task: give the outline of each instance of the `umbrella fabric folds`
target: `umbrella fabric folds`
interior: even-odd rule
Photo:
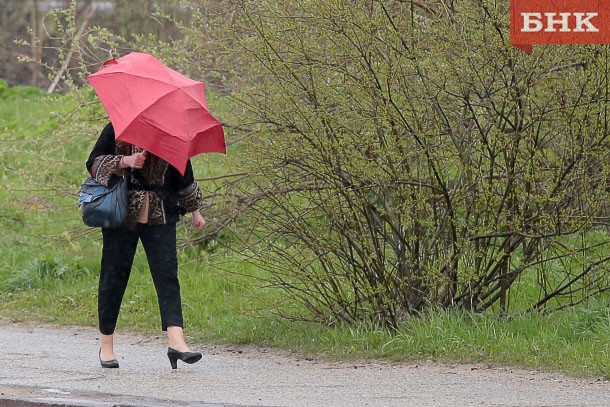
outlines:
[[[205,96],[204,84],[189,78],[168,67],[152,55],[133,52],[123,57],[106,61],[101,69],[87,77],[107,112],[115,130],[116,139],[136,145],[167,161],[183,174],[189,158],[205,152],[215,152],[226,153],[224,132],[221,124],[209,111]]]

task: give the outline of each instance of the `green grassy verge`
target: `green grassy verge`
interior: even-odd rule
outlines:
[[[290,305],[282,301],[278,293],[261,287],[253,277],[262,277],[262,272],[249,266],[239,255],[221,247],[209,253],[196,245],[187,246],[179,252],[185,317],[191,341],[279,347],[301,353],[353,359],[382,358],[395,361],[434,360],[444,362],[499,364],[546,371],[561,371],[578,376],[610,378],[610,308],[607,303],[591,304],[547,316],[528,315],[502,320],[493,315],[476,315],[454,312],[440,312],[404,322],[397,332],[387,332],[370,325],[329,327],[305,322],[289,321],[276,316]],[[69,98],[49,97],[29,89],[5,89],[0,95],[0,177],[3,187],[0,192],[0,314],[17,321],[40,322],[68,326],[73,325],[96,326],[97,277],[101,247],[99,231],[86,228],[80,222],[76,199],[77,188],[85,175],[83,163],[97,134],[83,134],[82,140],[61,138],[62,119],[72,111],[74,105]],[[159,332],[159,319],[155,294],[142,249],[137,254],[119,322],[119,330],[147,333]],[[199,178],[221,174],[225,158],[210,155],[193,160]],[[188,243],[195,232],[185,223],[180,226],[180,238]]]

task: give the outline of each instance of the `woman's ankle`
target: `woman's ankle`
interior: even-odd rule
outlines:
[[[178,326],[169,326],[167,329],[168,342],[168,346],[180,352],[188,352],[191,350],[188,346],[185,341],[184,335],[183,328]]]
[[[110,360],[115,359],[113,347],[113,335],[106,335],[102,334],[100,340],[100,358],[103,360]]]

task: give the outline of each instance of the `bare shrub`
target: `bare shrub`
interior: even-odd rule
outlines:
[[[590,246],[586,233],[591,230],[605,200],[608,156],[608,49],[592,46],[537,47],[532,57],[512,48],[508,40],[508,3],[477,0],[455,2],[365,1],[314,0],[296,3],[264,1],[244,2],[245,24],[255,27],[255,34],[242,42],[254,61],[247,75],[259,85],[244,99],[263,129],[249,142],[253,189],[248,189],[254,211],[249,216],[256,239],[248,248],[253,260],[273,274],[272,282],[306,307],[303,317],[326,321],[374,320],[390,325],[427,307],[462,307],[476,311],[509,309],[509,290],[537,278],[545,281],[525,297],[519,308],[545,308],[552,299],[555,306],[563,306],[567,295],[581,299],[608,289],[607,256]],[[570,268],[560,265],[570,258]]]

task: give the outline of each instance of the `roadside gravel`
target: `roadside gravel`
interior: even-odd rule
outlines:
[[[287,352],[268,349],[203,345],[195,347],[204,354],[202,361],[194,365],[179,364],[178,370],[172,371],[167,358],[164,338],[117,333],[115,349],[119,357],[120,369],[101,369],[98,360],[98,332],[92,328],[62,328],[30,326],[0,320],[0,406],[60,405],[65,406],[138,406],[147,407],[170,406],[254,406],[295,407],[326,406],[341,407],[368,406],[375,407],[398,406],[437,407],[452,406],[505,406],[610,407],[610,382],[600,379],[579,380],[561,375],[478,365],[402,364],[379,362],[346,362],[338,363],[302,357]]]

